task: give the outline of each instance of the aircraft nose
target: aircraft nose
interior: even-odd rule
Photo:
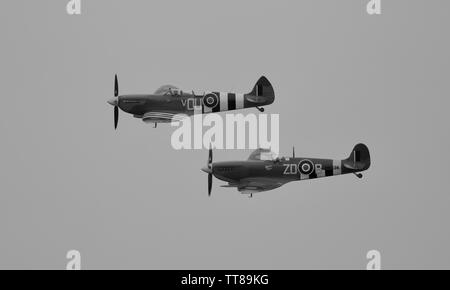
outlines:
[[[107,101],[110,105],[115,106],[119,105],[118,104],[118,98],[116,97],[114,97],[112,98]]]
[[[210,169],[210,168],[206,166],[204,167],[200,170],[204,171],[204,172],[209,174],[212,173],[212,169]]]

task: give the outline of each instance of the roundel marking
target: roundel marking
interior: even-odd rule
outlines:
[[[212,108],[216,107],[219,103],[219,98],[216,94],[212,93],[207,93],[203,98],[203,104],[208,107],[211,108]]]
[[[300,173],[304,174],[305,175],[310,175],[314,170],[314,165],[312,161],[306,159],[299,162],[298,166]]]

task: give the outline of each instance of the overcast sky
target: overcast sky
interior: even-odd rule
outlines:
[[[2,98],[0,109],[0,268],[65,268],[67,250],[78,249],[82,256],[82,269],[160,269],[244,269],[365,268],[367,251],[377,248],[382,254],[382,268],[450,268],[448,221],[450,217],[449,89],[450,61],[448,1],[403,0],[382,2],[382,16],[369,16],[365,11],[366,1],[345,0],[271,1],[105,1],[82,1],[82,16],[68,16],[65,10],[66,1],[9,1],[3,1],[0,15],[0,86]],[[365,142],[371,151],[372,165],[361,181],[352,175],[291,183],[273,191],[257,194],[250,200],[215,178],[211,198],[207,197],[207,175],[199,170],[206,164],[207,150],[173,150],[169,143],[173,129],[168,125],[152,126],[121,112],[118,131],[113,129],[113,108],[105,102],[113,95],[113,76],[119,74],[120,93],[150,93],[163,84],[172,84],[184,89],[249,92],[260,75],[266,75],[275,88],[276,100],[265,112],[280,114],[280,154],[290,155],[293,144],[299,157],[346,158],[356,143]],[[214,151],[214,161],[247,159],[249,150]],[[242,113],[256,113],[252,108]]]

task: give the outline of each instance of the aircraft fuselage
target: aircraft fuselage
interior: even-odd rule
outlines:
[[[117,128],[119,117],[119,109],[132,115],[137,118],[141,118],[144,122],[151,123],[169,123],[173,121],[178,121],[184,117],[180,115],[189,116],[196,114],[202,114],[256,107],[258,110],[263,111],[262,106],[270,105],[274,102],[275,96],[274,89],[265,76],[260,77],[250,93],[245,94],[222,92],[211,92],[198,95],[193,92],[187,93],[173,86],[169,85],[162,86],[152,94],[119,94],[119,88],[117,74],[114,81],[114,97],[107,102],[114,107],[114,127]]]
[[[274,101],[263,97],[256,102],[248,101],[253,96],[246,94],[225,93],[217,92],[214,92],[203,95],[197,95],[189,93],[184,93],[175,96],[167,95],[153,95],[149,94],[125,95],[118,96],[118,107],[123,111],[138,117],[143,117],[147,112],[156,111],[160,112],[169,111],[173,113],[184,114],[190,116],[199,113],[210,113],[263,106],[271,104]]]
[[[233,161],[212,163],[213,175],[217,178],[229,182],[235,182],[247,178],[270,178],[281,179],[287,181],[292,181],[310,179],[351,173],[361,171],[349,169],[343,166],[343,160],[308,158],[281,158],[280,160],[272,161]]]
[[[296,157],[293,152],[293,157],[274,158],[266,159],[268,155],[263,154],[268,152],[260,149],[254,151],[250,156],[248,160],[242,161],[212,162],[212,149],[210,149],[207,167],[202,168],[203,171],[209,174],[209,195],[211,186],[211,176],[229,183],[223,187],[235,187],[242,193],[250,194],[274,189],[292,181],[314,179],[323,177],[334,176],[352,173],[359,178],[363,178],[361,172],[367,170],[371,164],[369,151],[366,145],[360,143],[354,147],[349,157],[341,160],[337,159],[304,158]]]

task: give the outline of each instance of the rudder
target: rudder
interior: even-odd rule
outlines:
[[[253,88],[253,90],[247,95],[250,95],[256,97],[255,99],[259,99],[263,98],[265,102],[266,105],[273,103],[275,96],[274,90],[273,87],[269,81],[265,76],[262,76],[257,82]]]
[[[349,157],[345,160],[344,159],[344,164],[347,168],[359,171],[362,171],[366,170],[370,167],[371,163],[370,155],[368,147],[365,144],[359,143],[353,149]]]

